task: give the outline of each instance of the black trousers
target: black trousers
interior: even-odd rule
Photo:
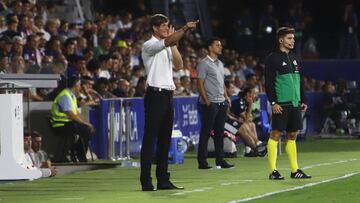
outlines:
[[[59,149],[55,155],[54,160],[54,162],[67,162],[70,160],[67,160],[66,155],[68,154],[69,150],[71,150],[76,153],[77,157],[81,162],[85,162],[87,161],[86,156],[86,152],[87,150],[91,132],[88,126],[79,123],[73,122],[67,122],[64,126],[58,127],[54,127],[53,130],[55,135],[63,138],[62,140],[61,138],[59,145]],[[80,139],[76,139],[76,135],[78,135]]]
[[[199,165],[204,166],[208,165],[208,162],[206,160],[207,156],[207,152],[208,141],[211,130],[214,130],[214,144],[215,148],[216,164],[220,164],[223,160],[224,156],[223,147],[224,143],[223,138],[225,121],[226,117],[226,113],[228,105],[225,101],[220,103],[213,103],[209,106],[201,104],[201,118],[202,122],[198,149],[198,153],[197,157]]]
[[[170,175],[168,172],[168,155],[171,139],[174,115],[173,104],[173,91],[162,90],[160,91],[154,88],[148,87],[144,98],[145,116],[145,121],[144,132],[141,151],[141,171],[140,178],[141,184],[148,184],[151,180],[151,163],[153,155],[155,142],[156,142],[156,161],[157,159],[156,176],[159,184],[169,182]]]

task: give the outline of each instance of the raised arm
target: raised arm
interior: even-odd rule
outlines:
[[[165,39],[165,46],[167,47],[176,45],[179,40],[181,39],[185,32],[191,29],[197,28],[196,27],[199,22],[199,20],[195,21],[193,21],[187,22],[187,24],[177,31],[170,35],[166,38]]]

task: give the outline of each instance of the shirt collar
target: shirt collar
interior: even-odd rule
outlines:
[[[152,39],[159,41],[161,40],[157,38],[153,35],[152,34]]]
[[[218,58],[216,59],[215,60],[208,55],[207,54],[207,58],[211,60],[213,62],[217,62],[218,60]]]
[[[74,92],[69,88],[67,88],[69,91],[72,97],[76,97]]]

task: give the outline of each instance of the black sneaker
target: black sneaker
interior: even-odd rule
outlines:
[[[294,179],[307,179],[312,178],[312,177],[306,174],[300,169],[298,169],[297,172],[293,173],[291,173],[290,177]]]
[[[257,157],[258,155],[259,154],[255,151],[251,150],[250,152],[246,153],[245,151],[244,156],[245,157]]]
[[[267,154],[267,147],[265,146],[257,146],[255,150],[255,151],[257,155],[257,156],[262,157],[266,156]]]
[[[212,166],[208,165],[200,165],[199,164],[198,169],[205,170],[212,169]]]
[[[224,159],[222,162],[218,164],[217,162],[216,167],[217,168],[222,168],[226,169],[229,168],[233,168],[234,166],[234,165],[227,163]]]
[[[272,180],[284,180],[284,177],[282,176],[281,175],[277,170],[275,170],[269,175],[269,179]]]

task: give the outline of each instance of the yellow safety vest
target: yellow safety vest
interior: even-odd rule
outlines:
[[[56,97],[53,103],[52,104],[51,110],[52,116],[52,127],[60,127],[66,125],[64,124],[71,121],[71,120],[67,115],[66,113],[59,111],[58,105],[58,101],[62,96],[66,95],[69,99],[71,103],[72,109],[72,111],[76,116],[77,112],[77,102],[76,97],[74,100],[71,93],[69,89],[65,88],[67,89],[62,90]]]

